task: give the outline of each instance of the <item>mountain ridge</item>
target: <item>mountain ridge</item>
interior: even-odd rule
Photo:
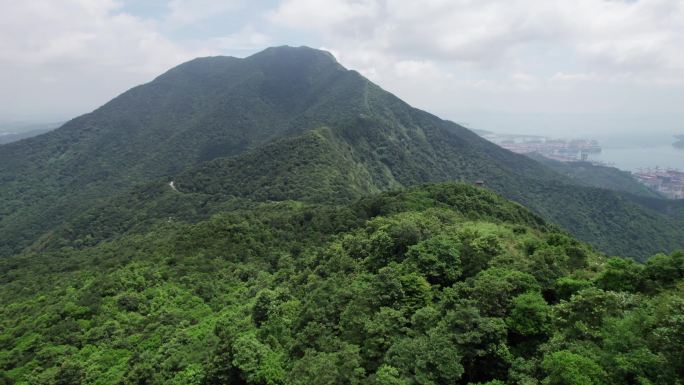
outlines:
[[[309,48],[274,47],[243,59],[228,57],[199,58],[175,67],[146,84],[131,89],[91,113],[73,119],[55,131],[23,142],[0,147],[0,195],[11,202],[0,211],[0,230],[9,236],[0,241],[0,255],[14,254],[80,212],[154,179],[174,179],[182,192],[187,186],[185,180],[192,171],[219,186],[227,176],[221,167],[238,172],[241,166],[261,167],[260,175],[243,174],[242,178],[229,183],[232,188],[246,187],[238,196],[258,195],[271,181],[290,193],[279,193],[282,198],[324,200],[338,189],[346,202],[367,193],[431,182],[485,180],[489,188],[528,206],[609,253],[624,254],[636,250],[642,256],[683,246],[684,235],[670,229],[677,226],[677,220],[619,197],[576,186],[571,180],[529,159],[497,147],[463,127],[414,108],[353,71],[344,69],[329,53]],[[284,180],[263,177],[277,168],[301,163],[300,171],[309,175],[300,186],[315,183],[316,164],[301,162],[300,155],[319,160],[331,156],[325,169],[337,177],[328,186],[329,193],[316,197],[283,187]],[[278,143],[302,140],[309,132],[326,128],[331,133],[315,139],[328,153],[312,147],[302,147],[318,153],[306,154],[281,150]],[[640,237],[637,226],[619,222],[633,216],[644,221],[642,228],[654,228],[653,239]],[[283,155],[282,163],[268,166],[269,155],[264,146]],[[620,214],[611,220],[601,218],[603,207],[611,207]],[[565,200],[583,212],[575,213],[560,206]],[[254,186],[252,177],[262,177],[262,186]],[[217,175],[206,172],[211,165],[217,165]],[[200,185],[189,185],[195,191],[205,193]],[[597,194],[606,202],[592,200],[592,194]]]

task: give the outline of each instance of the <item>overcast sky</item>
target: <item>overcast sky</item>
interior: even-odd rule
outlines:
[[[528,132],[546,129],[571,131],[661,130],[684,131],[684,11],[684,0],[287,0],[274,1],[193,0],[0,0],[0,121],[66,119],[90,111],[131,87],[149,81],[166,70],[193,57],[213,55],[246,56],[272,45],[306,45],[331,51],[344,66],[358,71],[411,104],[442,116],[474,127]]]

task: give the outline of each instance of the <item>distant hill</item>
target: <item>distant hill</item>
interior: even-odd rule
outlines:
[[[9,143],[32,137],[51,131],[60,126],[62,123],[46,123],[44,124],[30,124],[12,125],[6,126],[0,125],[0,145]]]
[[[579,184],[593,187],[609,189],[609,190],[625,192],[636,195],[653,198],[664,198],[657,193],[651,190],[631,176],[628,171],[623,171],[613,167],[602,166],[593,164],[588,162],[562,162],[547,158],[539,154],[534,153],[527,156],[543,164],[557,172],[570,178]]]
[[[493,134],[493,132],[488,130],[471,128],[470,130],[479,135],[482,136]]]
[[[341,66],[329,53],[304,47],[273,47],[244,59],[229,57],[200,58],[180,65],[147,84],[133,88],[93,112],[72,120],[53,132],[0,147],[0,196],[6,202],[0,209],[0,256],[16,253],[40,239],[50,238],[57,228],[76,220],[83,222],[82,214],[94,207],[104,207],[133,189],[144,192],[160,180],[162,187],[173,179],[180,193],[211,196],[214,201],[227,202],[235,198],[265,201],[292,199],[313,202],[348,202],[370,193],[431,182],[484,180],[487,187],[528,207],[608,253],[645,257],[657,251],[668,251],[684,246],[684,227],[678,219],[631,201],[616,193],[586,186],[528,158],[502,149],[461,126],[412,107],[356,73]]]

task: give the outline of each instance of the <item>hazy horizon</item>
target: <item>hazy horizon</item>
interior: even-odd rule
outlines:
[[[653,134],[664,135],[679,135],[684,134],[684,127],[677,122],[684,119],[684,114],[625,114],[621,115],[613,114],[520,114],[493,112],[467,113],[460,114],[456,112],[423,109],[443,119],[449,120],[471,129],[491,131],[502,134],[537,135],[560,138],[565,137],[571,138],[614,139],[623,133],[624,127],[628,127],[629,137],[637,137],[648,140]],[[7,130],[20,130],[37,125],[54,124],[62,124],[69,120],[93,111],[89,110],[73,115],[64,115],[25,117],[8,120],[0,120],[0,131]]]

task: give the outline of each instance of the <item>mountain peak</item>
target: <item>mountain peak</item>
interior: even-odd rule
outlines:
[[[299,74],[324,70],[346,70],[330,52],[303,46],[296,47],[288,46],[270,47],[245,58],[238,58],[230,56],[215,56],[199,57],[178,65],[160,76],[156,79],[174,79],[178,77],[184,78],[188,75],[196,79],[195,76],[214,78],[230,73],[233,68],[246,66],[250,68],[276,73],[280,76],[289,77],[293,74]]]
[[[245,58],[244,61],[262,68],[282,68],[291,71],[319,69],[345,69],[337,61],[335,57],[329,52],[304,46],[297,47],[287,46],[279,46],[277,47],[271,47]]]
[[[338,63],[336,59],[330,52],[305,46],[293,47],[295,46],[282,45],[284,46],[275,46],[267,48],[248,57],[247,59],[265,57],[273,58],[284,57],[299,57],[305,59],[316,58],[325,59],[334,63]]]

